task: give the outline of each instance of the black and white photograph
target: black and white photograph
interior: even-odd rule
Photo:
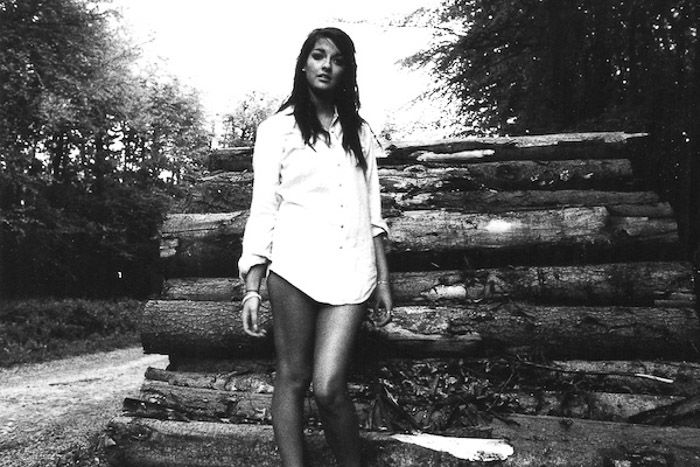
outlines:
[[[0,467],[413,467],[507,466],[700,467],[700,36],[700,5],[694,0],[407,0],[332,2],[315,0],[0,0]]]

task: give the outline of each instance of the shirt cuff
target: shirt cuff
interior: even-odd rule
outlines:
[[[389,232],[388,225],[385,223],[381,224],[373,224],[372,227],[372,236],[375,237],[383,234],[387,236],[388,238]]]
[[[239,278],[244,281],[246,276],[251,268],[256,265],[261,264],[266,264],[270,261],[267,257],[259,255],[251,254],[243,255],[239,258],[238,264]]]

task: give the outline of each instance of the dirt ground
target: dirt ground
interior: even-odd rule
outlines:
[[[37,364],[22,365],[8,369],[0,369],[0,467],[24,467],[53,466],[63,459],[78,447],[88,445],[104,428],[109,420],[120,412],[123,398],[137,393],[147,367],[165,368],[169,362],[167,356],[155,355],[144,355],[140,347],[103,352]]]

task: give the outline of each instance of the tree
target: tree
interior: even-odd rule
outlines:
[[[255,139],[255,132],[259,124],[276,110],[279,104],[278,100],[261,93],[253,91],[247,94],[237,103],[232,111],[223,116],[224,133],[222,139],[222,147],[251,146]]]
[[[700,8],[695,0],[670,0],[651,2],[640,0],[445,0],[438,10],[422,14],[437,18],[438,36],[434,45],[404,61],[409,66],[430,66],[438,83],[434,91],[460,102],[465,133],[503,133],[516,134],[584,130],[621,130],[650,132],[652,139],[649,158],[642,163],[649,174],[656,178],[659,190],[670,198],[676,208],[681,232],[690,250],[696,250],[700,236],[700,198],[692,186],[700,180],[700,109],[697,104],[700,91]]]
[[[82,294],[145,293],[146,276],[157,260],[157,232],[168,203],[166,190],[176,185],[207,148],[209,139],[198,97],[171,78],[157,81],[140,77],[132,70],[137,51],[112,28],[113,14],[98,1],[76,0],[0,0],[0,239],[0,294]]]

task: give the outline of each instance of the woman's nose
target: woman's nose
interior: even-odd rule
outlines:
[[[321,63],[322,69],[326,69],[326,70],[331,68],[331,63],[330,59],[325,59],[324,61],[323,59],[322,65]]]

